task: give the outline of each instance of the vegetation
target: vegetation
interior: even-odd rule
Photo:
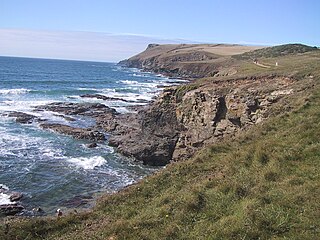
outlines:
[[[291,111],[282,113],[231,139],[226,140],[203,150],[190,160],[171,164],[156,174],[115,194],[104,196],[92,211],[68,215],[61,218],[5,219],[0,227],[0,239],[176,239],[320,239],[320,209],[319,205],[320,185],[320,54],[308,53],[302,56],[282,58],[281,63],[277,69],[263,69],[264,73],[285,74],[294,78],[301,88],[300,92],[287,98]],[[261,69],[253,64],[249,65],[245,63],[238,70],[238,74],[260,74]],[[185,95],[185,89],[181,87],[181,96]]]
[[[273,47],[264,48],[256,50],[238,55],[234,55],[233,57],[239,60],[245,60],[261,58],[266,58],[284,56],[291,54],[304,53],[318,50],[318,48],[316,47],[311,47],[306,45],[300,44],[284,44],[286,45],[282,45]]]
[[[188,83],[190,84],[185,84],[177,87],[175,94],[176,100],[177,102],[181,102],[183,97],[186,93],[190,91],[198,88],[198,84],[196,83]]]

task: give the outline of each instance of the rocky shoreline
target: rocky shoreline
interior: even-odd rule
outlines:
[[[94,147],[97,142],[106,141],[120,153],[148,165],[163,166],[172,161],[179,161],[191,157],[198,149],[220,140],[228,136],[232,136],[238,132],[264,120],[269,117],[269,110],[271,106],[285,96],[294,92],[291,86],[295,81],[288,77],[273,75],[267,76],[240,78],[231,78],[222,82],[217,81],[203,86],[194,83],[165,88],[156,100],[144,106],[135,106],[135,112],[121,114],[103,104],[97,103],[75,103],[59,102],[35,107],[34,112],[45,111],[53,112],[72,123],[75,117],[80,116],[89,117],[95,119],[95,125],[87,128],[76,127],[68,124],[54,123],[49,122],[45,119],[40,119],[35,115],[18,112],[8,112],[8,117],[15,117],[16,121],[23,124],[29,124],[33,122],[38,122],[41,128],[54,131],[61,134],[69,135],[76,139],[82,139],[90,142],[90,147]],[[111,100],[106,96],[105,101]]]

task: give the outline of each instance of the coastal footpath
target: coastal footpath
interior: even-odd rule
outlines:
[[[110,194],[101,198],[94,209],[83,213],[71,213],[59,218],[37,218],[29,219],[13,218],[0,226],[0,239],[211,239],[318,239],[320,235],[319,220],[320,216],[318,198],[320,186],[319,172],[320,92],[320,52],[317,48],[298,44],[290,44],[266,48],[238,50],[244,46],[231,45],[158,45],[152,44],[142,53],[120,63],[125,66],[135,67],[176,78],[190,79],[188,84],[168,88],[153,102],[146,106],[134,108],[132,113],[120,114],[102,105],[68,105],[61,103],[39,107],[38,110],[49,109],[70,118],[78,114],[96,118],[96,126],[85,130],[84,139],[92,139],[92,143],[105,140],[100,133],[109,132],[108,142],[121,153],[151,165],[168,165],[164,169],[114,194]],[[29,116],[21,116],[15,118],[21,122],[40,121]],[[42,127],[59,131],[59,126],[42,123]],[[78,136],[77,129],[68,129],[71,135]]]

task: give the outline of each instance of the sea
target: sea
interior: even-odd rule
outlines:
[[[25,208],[21,215],[33,215],[33,208],[41,208],[45,214],[53,214],[57,208],[68,210],[75,207],[84,208],[90,207],[94,204],[94,200],[102,194],[115,192],[153,173],[157,168],[149,167],[120,155],[113,148],[108,146],[107,142],[99,143],[96,148],[88,148],[86,141],[76,140],[71,137],[40,128],[39,123],[25,124],[17,123],[14,118],[9,118],[7,112],[22,112],[32,114],[56,123],[70,124],[67,120],[55,113],[47,111],[35,112],[34,107],[55,102],[95,102],[104,104],[115,109],[121,113],[131,112],[129,106],[146,104],[156,97],[163,87],[179,83],[183,80],[175,80],[136,69],[131,69],[119,66],[115,63],[77,61],[5,57],[0,57],[0,188],[22,193],[23,197],[20,202]],[[87,117],[77,117],[72,126],[87,127],[94,125],[94,120]],[[100,94],[110,97],[119,98],[119,100],[107,101],[91,98],[81,98],[85,94]],[[0,192],[0,205],[11,203],[8,193]]]

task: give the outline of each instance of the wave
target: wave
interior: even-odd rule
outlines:
[[[31,90],[23,88],[18,88],[16,89],[0,89],[0,94],[3,95],[16,95],[25,94],[31,91]]]
[[[35,106],[44,105],[54,102],[56,101],[52,100],[31,100],[21,101],[11,100],[8,100],[0,102],[0,111],[6,112],[19,111],[32,114],[33,115],[38,115],[32,111]]]
[[[122,81],[118,81],[124,84],[133,85],[139,84],[139,82],[138,81],[128,80],[120,80]]]
[[[94,156],[92,157],[88,157],[90,158],[85,157],[71,158],[67,160],[69,162],[75,165],[80,168],[82,168],[86,170],[91,170],[97,167],[101,166],[107,162],[106,159],[100,156]]]
[[[9,189],[10,188],[3,184],[0,184],[0,189],[3,189],[8,191]]]
[[[15,204],[16,202],[11,201],[10,197],[11,196],[5,193],[1,192],[0,193],[0,205]],[[5,185],[3,184],[0,184],[0,191],[1,189],[7,191],[10,189]]]
[[[98,91],[98,89],[94,88],[87,88],[81,87],[76,89],[79,91]]]
[[[0,205],[14,204],[17,202],[12,202],[10,199],[10,195],[4,193],[0,193]]]

